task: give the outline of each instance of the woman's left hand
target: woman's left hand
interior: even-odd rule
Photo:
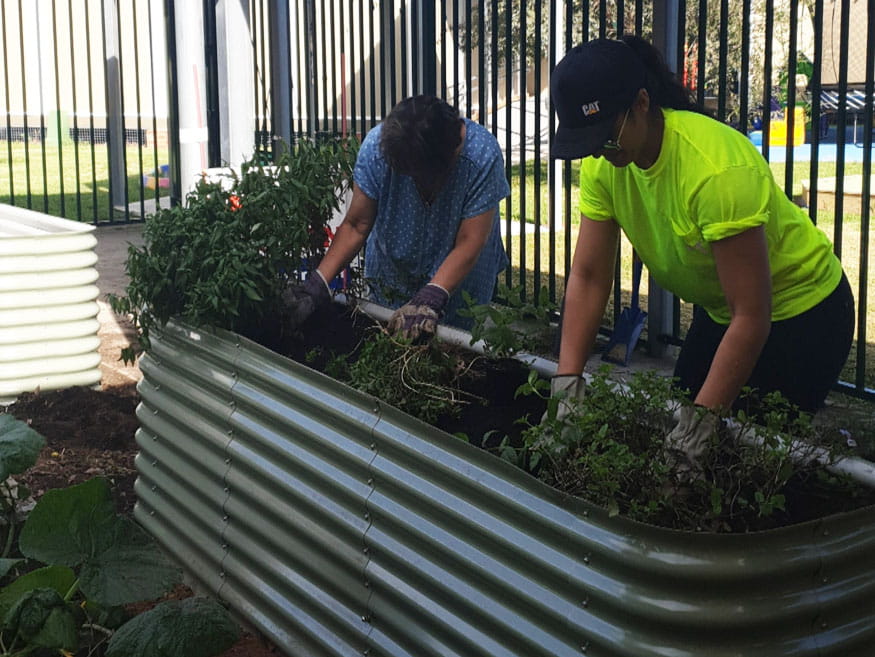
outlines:
[[[437,284],[430,283],[418,291],[409,301],[394,312],[388,323],[389,331],[406,339],[414,341],[423,338],[428,338],[436,332],[438,322],[449,299],[449,292]]]

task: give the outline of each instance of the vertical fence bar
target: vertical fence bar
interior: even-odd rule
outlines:
[[[512,181],[512,68],[513,48],[512,25],[512,13],[510,3],[506,1],[504,14],[505,22],[505,52],[504,57],[505,79],[505,131],[504,138],[506,179]],[[505,200],[505,247],[511,263],[505,270],[505,280],[508,287],[512,286],[513,255],[512,212],[512,200],[509,195]],[[453,0],[455,6],[457,0]]]
[[[147,0],[147,8],[149,19],[148,23],[149,27],[148,33],[149,41],[150,67],[150,84],[152,104],[151,103],[152,117],[152,132],[153,136],[152,147],[153,162],[156,168],[156,176],[160,171],[161,164],[158,152],[158,137],[157,106],[155,80],[156,77],[155,70],[156,59],[154,45],[153,17],[152,0]],[[156,184],[154,188],[154,199],[157,211],[160,206],[160,184]]]
[[[727,90],[728,68],[728,54],[729,28],[728,24],[729,8],[729,4],[728,0],[720,0],[719,52],[718,67],[717,112],[717,116],[720,121],[725,121],[727,113]]]
[[[763,132],[761,152],[768,161],[771,126],[771,88],[770,84],[772,65],[772,46],[774,15],[772,3],[766,2],[766,8],[764,28],[765,41],[763,55],[763,77],[764,83],[762,93],[763,121]]]
[[[465,116],[470,117],[472,114],[472,98],[473,92],[472,67],[472,33],[472,0],[465,0],[465,28],[466,42],[464,58],[465,78]]]
[[[138,18],[136,5],[132,9],[133,40],[135,83],[135,97],[136,111],[138,174],[137,179],[139,198],[139,217],[146,217],[145,205],[144,164],[142,129],[142,108],[140,62]],[[156,165],[156,188],[158,174]]]
[[[534,50],[532,54],[534,65],[534,113],[533,138],[534,142],[533,181],[534,224],[533,265],[534,280],[533,287],[533,298],[537,304],[545,301],[540,298],[541,280],[541,206],[540,193],[542,181],[541,170],[541,87],[542,31],[542,0],[535,0],[534,15]],[[521,224],[525,222],[525,217],[521,215],[520,220]],[[552,279],[552,269],[548,274]]]
[[[841,260],[843,247],[842,242],[844,208],[844,197],[846,142],[848,99],[848,72],[849,58],[848,47],[850,28],[850,0],[841,0],[839,73],[838,90],[839,105],[837,113],[837,136],[836,175],[833,243],[836,254]]]
[[[91,12],[89,6],[89,0],[85,0],[85,13],[86,17],[85,30],[87,61],[88,95],[89,117],[90,150],[92,204],[92,222],[96,225],[98,221],[98,194],[96,176],[96,146],[94,112],[95,108],[94,97],[94,77],[91,40]],[[173,90],[173,86],[169,86],[169,90]]]
[[[739,128],[744,134],[748,134],[749,94],[749,79],[745,72],[750,71],[750,49],[751,45],[750,26],[751,0],[742,0],[742,24],[741,43],[740,66],[741,70],[738,74]]]
[[[181,148],[179,134],[180,121],[178,112],[179,102],[178,57],[176,39],[176,23],[175,0],[164,0],[165,26],[165,36],[167,47],[168,107],[168,123],[170,182],[170,202],[172,206],[178,206],[182,201],[181,160]]]
[[[809,174],[811,182],[808,201],[809,216],[813,223],[817,224],[819,159],[820,148],[821,102],[820,92],[822,83],[821,63],[823,55],[823,34],[824,0],[815,0],[814,7],[814,65],[812,74],[811,87],[814,91],[811,102],[812,111],[811,126],[811,155],[809,161]]]
[[[498,134],[499,100],[498,92],[499,88],[498,82],[499,30],[498,0],[492,0],[490,4],[490,57],[489,76],[490,80],[491,100],[491,107],[490,105],[491,116],[490,121],[492,134],[497,138]]]
[[[57,16],[58,8],[55,0],[52,0],[52,26],[53,44],[54,68],[55,112],[54,120],[57,137],[57,147],[60,212],[61,217],[66,217],[66,211],[64,177],[64,136],[61,116],[62,110],[60,87],[60,69],[59,65],[60,59]],[[48,192],[47,188],[48,180],[45,180],[46,190],[45,206],[48,207]]]
[[[440,35],[440,59],[441,63],[440,70],[440,96],[444,99],[448,99],[447,66],[447,31],[448,19],[447,4],[446,0],[440,0],[439,4],[440,8],[440,21],[439,25]]]
[[[407,25],[409,16],[407,10],[407,0],[399,0],[399,17],[398,21],[399,25],[399,51],[398,56],[393,57],[394,62],[400,60],[400,78],[399,83],[401,91],[399,99],[404,97],[410,95],[408,83],[409,64],[407,55],[408,29]]]
[[[519,76],[519,92],[520,104],[518,150],[518,168],[519,190],[518,196],[519,214],[514,220],[519,229],[518,239],[519,243],[519,284],[521,288],[521,299],[527,299],[526,261],[526,225],[525,221],[526,213],[526,163],[527,159],[526,150],[527,129],[526,122],[526,72],[528,61],[528,50],[526,40],[527,27],[526,22],[527,0],[521,0],[519,15],[519,63],[520,67]]]
[[[76,52],[74,45],[74,16],[72,0],[68,0],[67,7],[67,15],[70,71],[72,91],[71,95],[73,118],[73,143],[74,161],[76,220],[82,221],[81,184],[80,151],[79,145],[80,141],[78,119],[78,101],[76,69],[77,71]],[[87,21],[87,13],[85,16]]]
[[[784,190],[789,198],[793,199],[794,145],[795,108],[796,102],[796,77],[798,56],[797,45],[798,17],[798,2],[791,2],[790,7],[788,31],[789,35],[787,73],[787,80],[785,116],[786,135],[785,144],[785,173]]]
[[[478,50],[478,120],[481,125],[486,125],[488,108],[487,103],[487,88],[486,65],[485,16],[486,6],[485,2],[481,2],[478,6],[477,16]]]
[[[10,205],[15,205],[15,192],[13,158],[12,139],[11,103],[10,92],[10,79],[9,72],[8,57],[4,56],[3,61],[4,87],[6,114],[6,141],[8,162],[9,188]],[[0,26],[2,26],[3,48],[4,53],[9,52],[8,40],[6,2],[0,3]]]
[[[875,102],[875,39],[875,9],[870,1],[867,22],[865,80],[865,109],[863,147],[863,170],[860,203],[860,208],[859,279],[857,294],[857,328],[855,362],[855,391],[859,394],[867,392],[867,345],[868,303],[871,201],[873,106]],[[871,388],[868,392],[875,393]]]
[[[23,132],[23,136],[25,163],[26,197],[26,208],[31,209],[33,204],[31,181],[30,150],[29,146],[30,138],[30,132],[28,122],[28,101],[26,80],[24,40],[24,17],[22,5],[22,0],[18,0],[19,34],[20,72],[22,100]]]
[[[556,303],[557,294],[556,283],[557,274],[556,267],[556,239],[557,207],[556,203],[557,185],[557,166],[549,155],[549,149],[552,144],[552,136],[555,132],[555,113],[551,99],[548,105],[548,156],[547,169],[548,201],[548,266],[550,274],[547,281],[548,302]],[[558,19],[556,0],[550,0],[548,4],[548,42],[547,46],[548,70],[552,72],[556,64],[557,38],[556,23]],[[565,223],[570,223],[570,217],[565,216]],[[538,299],[543,303],[545,299]]]
[[[333,134],[339,133],[338,116],[338,105],[337,101],[339,93],[338,74],[338,65],[343,66],[344,62],[343,42],[341,32],[340,41],[340,62],[336,60],[332,52],[330,56],[327,51],[324,60],[324,66],[331,69],[331,87],[330,87],[332,114],[332,130]],[[330,40],[326,44],[337,44],[336,4],[335,0],[329,0],[329,18],[326,22]]]

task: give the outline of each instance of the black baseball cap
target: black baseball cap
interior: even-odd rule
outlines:
[[[577,46],[570,50],[552,71],[550,86],[551,99],[559,121],[551,149],[552,157],[566,160],[583,158],[597,152],[605,142],[612,137],[613,119],[630,107],[639,89],[645,86],[645,70],[643,64],[633,49],[623,41],[611,39],[596,39]]]

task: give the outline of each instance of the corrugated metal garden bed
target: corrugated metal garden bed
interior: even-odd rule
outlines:
[[[219,595],[290,655],[312,657],[324,655],[495,656],[573,655],[648,656],[870,655],[875,639],[875,517],[870,507],[776,530],[739,535],[717,535],[660,529],[608,515],[604,510],[556,491],[501,460],[310,369],[229,332],[195,329],[171,322],[153,342],[142,368],[136,516],[206,588]]]

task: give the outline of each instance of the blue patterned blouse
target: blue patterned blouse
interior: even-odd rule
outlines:
[[[504,169],[503,155],[494,136],[479,124],[466,119],[466,134],[462,151],[446,183],[431,203],[424,203],[411,176],[394,173],[383,158],[380,148],[381,125],[374,127],[362,142],[354,172],[355,182],[368,197],[378,202],[377,215],[365,247],[365,275],[371,285],[373,301],[393,308],[402,305],[421,287],[429,282],[453,247],[461,221],[495,208],[496,212],[491,233],[473,269],[452,296],[446,310],[445,322],[468,328],[470,320],[456,316],[456,310],[465,306],[460,290],[466,290],[481,304],[491,301],[498,274],[509,264],[500,235],[499,204],[510,192]]]

